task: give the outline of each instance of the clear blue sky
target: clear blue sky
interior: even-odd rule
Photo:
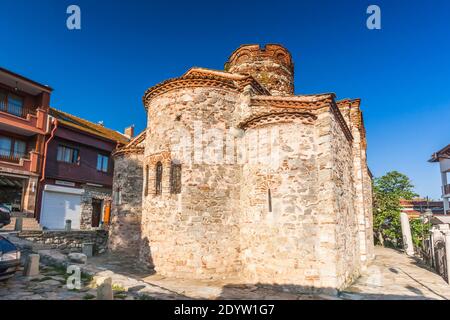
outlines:
[[[440,178],[437,165],[427,163],[430,154],[450,143],[450,6],[449,0],[329,1],[245,1],[241,0],[215,1],[182,1],[30,0],[2,0],[0,26],[2,42],[0,53],[0,65],[53,87],[52,106],[94,121],[103,120],[106,126],[120,130],[133,123],[141,131],[145,125],[145,113],[140,99],[147,88],[168,78],[179,76],[192,66],[198,66],[221,69],[229,54],[242,43],[282,43],[292,52],[296,65],[296,94],[335,92],[339,98],[361,97],[368,137],[370,168],[377,177],[390,170],[397,170],[405,173],[411,177],[419,194],[436,198],[440,197]],[[66,27],[66,7],[71,4],[80,5],[82,12],[82,31],[69,31]],[[366,8],[371,4],[380,5],[382,12],[382,31],[371,31],[366,28]]]

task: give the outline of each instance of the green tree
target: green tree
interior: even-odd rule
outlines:
[[[402,237],[400,219],[400,213],[401,209],[400,202],[401,198],[409,200],[418,195],[413,190],[414,187],[409,178],[405,175],[396,171],[391,171],[381,177],[374,179],[374,231],[376,242],[382,245],[387,245],[397,247],[402,245]]]

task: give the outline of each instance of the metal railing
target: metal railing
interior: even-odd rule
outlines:
[[[29,154],[24,154],[12,153],[11,150],[7,149],[1,149],[0,147],[0,161],[14,162],[16,163],[20,162],[21,159],[29,159]]]
[[[0,112],[4,112],[23,118],[27,118],[28,113],[29,114],[36,114],[36,109],[32,108],[21,106],[10,104],[0,101]]]

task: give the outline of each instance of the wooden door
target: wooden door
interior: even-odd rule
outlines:
[[[96,199],[92,199],[92,227],[96,228],[100,226],[101,215],[102,209],[102,200]]]

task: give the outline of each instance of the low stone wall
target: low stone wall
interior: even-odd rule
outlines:
[[[53,249],[60,249],[63,253],[76,252],[81,252],[82,244],[85,243],[94,243],[94,254],[106,252],[107,241],[108,235],[107,231],[101,230],[94,230],[92,231],[69,231],[71,232],[63,231],[26,231],[22,232],[17,236],[20,238],[48,246]]]

